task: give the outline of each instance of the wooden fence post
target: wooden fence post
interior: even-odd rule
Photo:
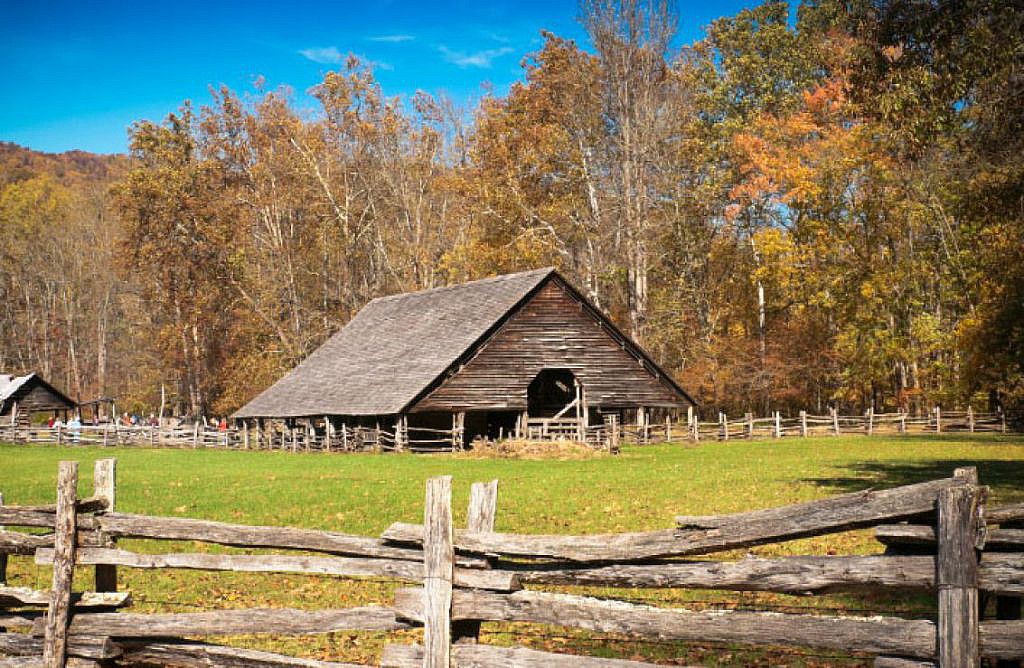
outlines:
[[[899,432],[906,434],[906,413],[901,411],[900,416]]]
[[[93,495],[106,500],[107,504],[106,512],[114,512],[116,505],[116,459],[111,458],[97,460],[94,465],[93,488]],[[97,592],[117,592],[117,567],[113,565],[96,565],[95,570],[95,587]]]
[[[873,426],[874,410],[873,405],[866,410],[865,416],[865,429],[866,435],[870,436],[873,435]]]
[[[831,407],[830,410],[832,416],[833,426],[833,430],[835,435],[840,435],[840,429],[839,422],[838,411],[837,407]]]
[[[671,442],[672,438],[672,433],[671,416],[666,415],[665,422],[665,434],[666,442]]]
[[[754,439],[754,418],[752,412],[747,412],[745,415],[746,422],[747,434],[748,439]]]
[[[468,514],[467,529],[472,532],[493,532],[495,520],[498,489],[498,480],[494,480],[488,483],[477,482],[472,484]],[[453,642],[460,644],[475,644],[479,639],[481,622],[474,620],[453,621],[452,628],[452,634]]]
[[[800,410],[801,436],[806,438],[808,435],[807,418],[807,414],[805,410]]]
[[[972,406],[969,405],[967,409],[967,413],[968,429],[970,433],[974,433],[975,429],[975,423],[973,410]]]
[[[193,448],[197,448],[198,446],[199,424],[198,420],[194,421],[193,434]]]
[[[781,419],[779,410],[774,412],[775,424],[775,430],[774,432],[775,438],[782,438]]]
[[[0,585],[6,584],[7,580],[7,565],[8,559],[6,553],[0,554]],[[3,507],[3,495],[0,491],[0,507]],[[4,527],[0,525],[0,531],[4,531]]]
[[[1007,425],[1005,413],[1000,405],[998,411],[1000,415],[1001,423],[1001,433],[1007,433]]]
[[[76,546],[76,503],[78,472],[78,461],[63,461],[59,463],[55,522],[54,553],[52,586],[45,626],[43,657],[43,665],[47,668],[62,668],[66,665],[67,634]]]
[[[423,625],[424,668],[449,668],[451,652],[451,616],[454,552],[451,507],[451,476],[441,476],[427,481],[424,517],[424,537],[423,546],[424,556]]]
[[[728,442],[729,438],[728,421],[726,414],[723,412],[719,412],[719,419],[722,431],[722,439]]]
[[[942,433],[941,414],[941,410],[939,406],[935,406],[934,410],[936,426],[936,433]]]
[[[938,626],[939,666],[980,666],[978,591],[977,581],[978,559],[975,551],[979,536],[979,509],[984,500],[983,490],[976,486],[977,478],[976,468],[957,469],[954,476],[966,479],[969,484],[943,490],[938,496],[938,550],[936,576],[938,595]]]

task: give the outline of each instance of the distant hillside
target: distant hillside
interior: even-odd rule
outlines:
[[[64,185],[71,186],[85,182],[106,182],[114,180],[123,174],[128,164],[128,156],[119,154],[110,155],[96,154],[77,150],[56,154],[42,152],[23,147],[11,142],[0,142],[0,186],[28,179],[34,176],[45,174],[53,177]]]

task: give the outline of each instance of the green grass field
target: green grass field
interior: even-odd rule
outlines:
[[[455,522],[464,523],[470,483],[483,480],[500,479],[497,530],[528,533],[585,533],[626,531],[670,527],[676,514],[721,513],[763,508],[872,487],[885,488],[949,475],[956,466],[977,465],[982,482],[992,487],[991,503],[1024,501],[1024,436],[944,436],[844,437],[627,447],[620,456],[571,461],[480,460],[448,456],[296,454],[269,452],[115,449],[0,445],[0,489],[7,504],[53,503],[57,461],[70,458],[81,462],[80,496],[90,494],[92,462],[99,457],[118,457],[118,509],[125,512],[195,517],[242,523],[302,526],[376,536],[393,521],[420,522],[425,479],[446,473],[454,476]],[[388,601],[394,583],[294,576],[121,569],[121,584],[132,591],[137,611],[261,606],[324,607]],[[705,645],[653,644],[547,629],[485,625],[484,642],[686,663],[824,665],[860,662],[855,658],[800,652],[751,651]],[[899,609],[929,615],[930,597],[886,598],[874,594],[804,598],[774,595],[715,592],[587,590],[594,595],[614,595],[658,605],[752,607],[782,610],[839,610],[861,613]],[[371,634],[332,634],[304,639],[232,638],[233,643],[319,658],[372,662],[384,637]],[[881,551],[868,532],[862,531],[751,549],[761,555],[796,553],[868,553]],[[11,584],[47,588],[50,570],[34,566],[29,558],[15,558],[10,566]],[[204,545],[125,541],[127,548],[143,551],[222,550]],[[77,590],[91,587],[88,570],[75,577]]]

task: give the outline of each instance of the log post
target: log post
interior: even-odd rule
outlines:
[[[52,586],[45,626],[43,656],[43,665],[47,668],[62,668],[66,665],[67,647],[67,636],[76,545],[76,503],[78,472],[78,463],[74,461],[63,461],[59,464],[55,521],[54,554]]]
[[[970,433],[974,433],[975,429],[975,423],[973,410],[972,406],[969,405],[967,409],[967,413],[968,429]]]
[[[754,418],[752,412],[746,412],[745,415],[746,424],[747,438],[752,440],[754,437]]]
[[[424,519],[424,536],[423,545],[424,557],[423,624],[424,668],[449,668],[451,652],[451,618],[453,567],[454,558],[452,517],[451,512],[451,476],[443,476],[427,480]]]
[[[666,414],[665,423],[665,436],[666,442],[671,442],[672,438],[672,433],[671,416]]]
[[[865,427],[866,435],[870,436],[873,435],[873,427],[874,409],[871,405],[866,412],[865,417],[866,415]]]
[[[194,422],[193,431],[193,437],[192,444],[193,448],[198,448],[199,427],[199,423],[198,419]]]
[[[1007,433],[1007,425],[1005,413],[1000,405],[998,411],[1000,416],[1001,422],[1001,433]]]
[[[488,483],[477,482],[472,485],[468,512],[467,529],[472,532],[494,532],[498,487],[498,480],[494,480]],[[481,622],[476,620],[455,621],[452,626],[452,634],[453,642],[460,644],[474,644],[478,642]]]
[[[342,447],[344,451],[348,451],[349,448],[348,443],[348,434],[347,423],[343,422],[342,425]]]
[[[902,434],[906,434],[906,413],[901,411],[900,416],[899,432]]]
[[[727,417],[724,412],[719,412],[719,420],[721,428],[722,439],[725,441],[729,441],[729,434]]]
[[[694,407],[691,405],[687,405],[687,427],[691,427],[694,421]]]
[[[941,414],[941,410],[939,406],[936,406],[934,409],[936,428],[936,433],[942,433]]]
[[[833,430],[835,435],[840,435],[840,428],[839,424],[838,411],[837,407],[832,407],[830,410],[832,416],[833,426]]]
[[[775,438],[782,438],[781,420],[780,412],[775,410],[774,414],[775,422]]]
[[[936,581],[938,593],[938,626],[939,666],[980,666],[978,591],[977,581],[978,559],[975,551],[979,535],[979,514],[983,500],[983,490],[972,484],[942,490],[938,498],[937,560]],[[954,476],[968,479],[969,483],[977,482],[976,469],[958,469]]]
[[[243,420],[242,423],[243,448],[247,450],[250,448],[249,435],[248,424],[248,420]]]
[[[7,580],[7,565],[8,559],[6,553],[2,553],[0,556],[0,585],[6,584]],[[3,495],[0,491],[0,507],[3,507]],[[0,531],[4,531],[4,527],[0,525]],[[4,630],[1,627],[0,631]]]
[[[805,438],[808,436],[807,415],[806,410],[801,410],[799,416],[800,416],[801,436]]]
[[[258,451],[262,445],[262,435],[263,437],[262,428],[262,419],[258,417],[255,421],[255,428],[256,434],[255,443],[255,447]]]
[[[107,448],[108,442],[108,432],[109,424],[104,423],[103,427],[102,438],[102,445]]]
[[[116,458],[96,460],[94,468],[93,484],[94,488],[93,495],[106,500],[107,504],[106,512],[115,512],[116,504]],[[96,565],[95,570],[95,587],[97,592],[117,592],[117,567],[113,565]]]

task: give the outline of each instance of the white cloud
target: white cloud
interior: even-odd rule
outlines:
[[[338,64],[344,62],[346,56],[339,51],[335,46],[330,47],[314,48],[309,48],[301,50],[297,53],[314,62],[324,64]]]
[[[443,55],[445,60],[462,68],[472,67],[485,68],[490,68],[494,59],[510,53],[515,50],[511,47],[505,47],[483,50],[470,53],[450,49],[442,44],[438,49]]]
[[[367,41],[390,43],[398,43],[410,41],[415,39],[414,35],[400,34],[394,34],[390,35],[384,35],[367,37]]]

